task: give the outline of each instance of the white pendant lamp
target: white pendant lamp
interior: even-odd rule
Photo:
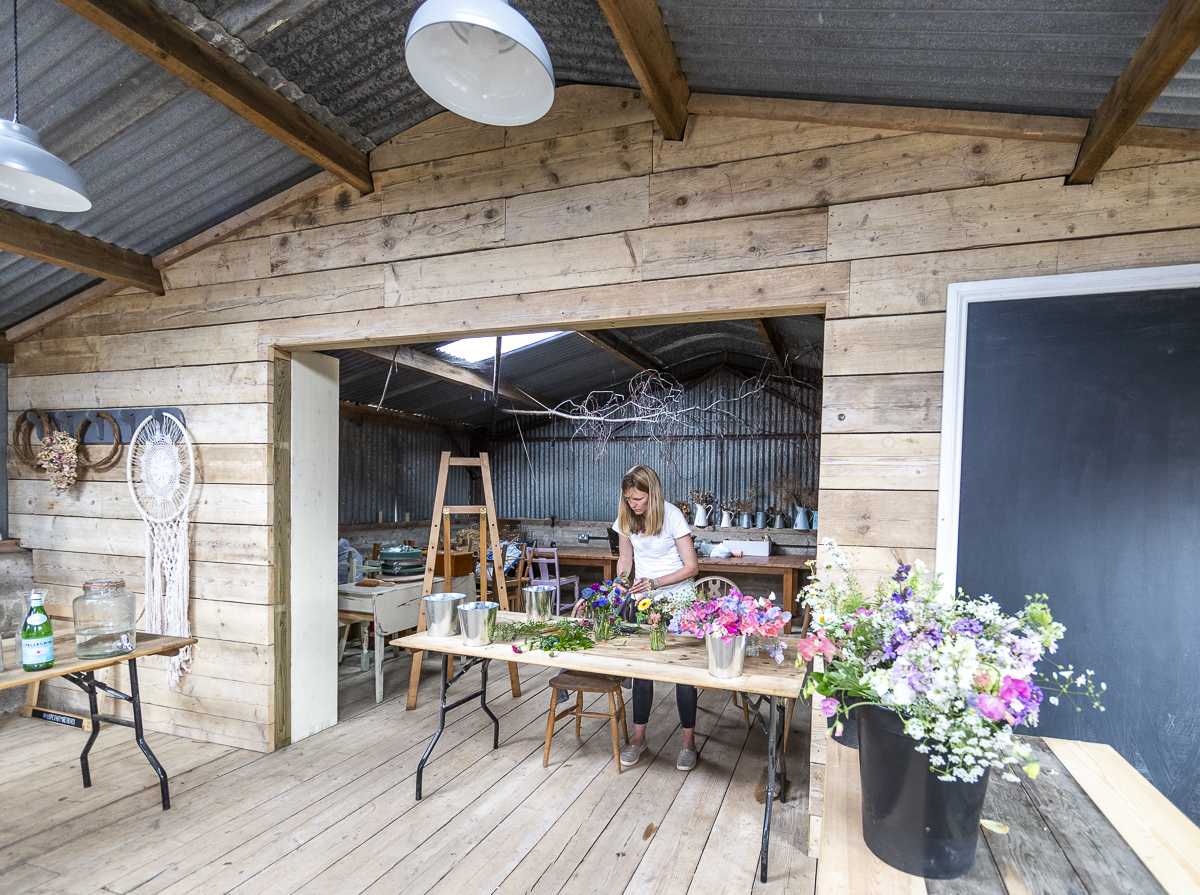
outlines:
[[[55,211],[77,212],[91,209],[91,203],[82,180],[71,167],[48,151],[41,144],[36,131],[18,123],[19,105],[18,55],[16,18],[18,3],[13,1],[14,79],[14,115],[12,121],[0,120],[0,198],[24,205]]]
[[[544,43],[531,24],[504,0],[426,0],[417,10],[410,23],[405,42],[406,62],[417,84],[438,103],[464,117],[487,124],[511,127],[535,121],[549,111],[554,99],[554,71]]]

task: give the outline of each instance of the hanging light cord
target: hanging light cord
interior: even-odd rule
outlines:
[[[13,27],[14,61],[13,69],[14,79],[14,109],[13,122],[18,124],[19,114],[19,77],[18,72],[19,62],[18,43],[17,20],[17,0],[13,0]]]

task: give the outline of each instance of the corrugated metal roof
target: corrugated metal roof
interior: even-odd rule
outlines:
[[[1088,117],[1094,112],[1165,6],[1163,0],[1004,0],[971,3],[960,0],[776,0],[662,0],[659,4],[692,91],[1017,112]],[[1200,54],[1191,60],[1143,121],[1147,124],[1200,128]]]
[[[662,0],[660,6],[693,91],[1090,116],[1164,7],[1164,0]],[[93,197],[94,209],[75,216],[26,210],[32,215],[150,255],[161,251],[316,172],[314,166],[52,0],[21,0],[22,122],[38,130],[46,147],[79,169]],[[408,76],[403,57],[403,34],[419,0],[197,0],[156,0],[215,45],[223,47],[298,104],[340,120],[378,144],[439,111]],[[515,0],[546,41],[560,85],[573,82],[633,87],[636,82],[595,0]],[[92,278],[6,253],[0,257],[0,328],[7,327],[91,284]],[[1187,64],[1144,119],[1147,124],[1200,128],[1200,53]],[[11,104],[9,79],[0,76],[0,110]],[[0,38],[0,69],[12,62],[7,41]],[[12,24],[0,9],[0,35]]]
[[[45,147],[76,168],[86,183],[94,205],[87,213],[68,214],[16,207],[20,212],[147,254],[157,253],[316,172],[309,162],[54,1],[32,0],[20,6],[21,122],[38,130]],[[11,326],[94,282],[92,277],[7,253],[0,253],[0,328]],[[12,80],[0,77],[0,110],[12,108]],[[12,70],[12,45],[0,38],[0,69]],[[0,10],[0,34],[11,34],[11,11]]]
[[[493,414],[490,392],[447,382],[350,351],[329,351],[340,360],[340,399],[385,408],[473,426],[490,427]],[[575,332],[505,353],[501,362],[501,380],[544,398],[550,406],[624,384],[637,370]],[[619,334],[639,350],[664,362],[661,371],[687,381],[723,365],[749,375],[769,368],[770,357],[762,337],[753,321],[719,321],[715,322],[620,329]],[[821,317],[774,318],[789,355],[804,366],[820,368],[824,324]],[[452,360],[491,381],[492,359],[472,365]],[[436,343],[407,346],[436,356]],[[502,412],[503,431],[512,432],[511,416]],[[529,426],[541,423],[541,418],[527,420]]]

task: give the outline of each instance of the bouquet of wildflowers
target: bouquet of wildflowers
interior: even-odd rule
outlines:
[[[37,465],[47,470],[48,476],[58,494],[64,494],[77,479],[77,440],[65,431],[55,431],[52,435],[48,432],[42,440],[43,446],[37,457]]]
[[[720,637],[727,642],[731,637],[751,634],[770,639],[776,638],[791,617],[790,613],[781,609],[769,598],[757,598],[745,595],[732,589],[727,596],[713,599],[700,599],[672,620],[670,628],[673,633],[687,632],[701,639],[709,634]],[[781,662],[786,645],[781,639],[770,645],[769,652],[777,663]]]
[[[597,640],[609,640],[618,621],[617,613],[623,599],[622,591],[627,591],[629,586],[627,580],[621,575],[617,579],[593,584],[583,590],[581,598],[584,604],[584,612],[593,623]]]
[[[990,597],[971,598],[960,592],[957,598],[941,592],[940,581],[919,563],[900,565],[892,581],[880,585],[875,601],[863,599],[855,584],[847,589],[845,575],[829,575],[807,588],[806,596],[812,604],[814,634],[799,644],[798,655],[806,659],[822,653],[829,660],[824,671],[811,673],[805,695],[821,695],[820,710],[828,717],[844,717],[848,707],[873,703],[896,711],[904,721],[906,733],[920,742],[916,749],[929,754],[930,766],[944,780],[976,781],[989,769],[1019,763],[1031,778],[1040,769],[1027,745],[1013,738],[1013,727],[1023,724],[1036,727],[1044,695],[1039,679],[1055,694],[1084,693],[1102,709],[1089,672],[1079,675],[1062,667],[1048,679],[1037,677],[1036,666],[1046,653],[1054,653],[1066,629],[1052,618],[1045,595],[1029,596],[1025,608],[1014,616],[1006,615]],[[846,572],[843,555],[827,540],[828,570]]]

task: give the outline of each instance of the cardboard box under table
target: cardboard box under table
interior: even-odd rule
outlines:
[[[486,704],[489,661],[496,660],[671,683],[692,685],[706,689],[739,692],[747,699],[754,717],[767,735],[767,777],[775,784],[767,787],[762,843],[759,862],[760,878],[766,882],[768,849],[772,807],[776,791],[783,793],[786,768],[782,746],[785,730],[784,700],[799,697],[805,670],[795,668],[790,660],[778,665],[764,651],[757,657],[746,657],[743,675],[725,680],[709,675],[705,642],[688,635],[667,635],[667,648],[662,651],[650,651],[648,637],[635,635],[598,643],[588,650],[550,652],[538,650],[513,651],[513,643],[499,642],[482,647],[465,646],[461,636],[439,638],[422,631],[390,642],[411,651],[428,651],[441,655],[439,724],[416,772],[416,798],[422,798],[422,771],[445,727],[447,711],[477,699],[494,725],[494,749],[499,747],[499,721]],[[448,688],[477,664],[481,670],[481,687],[448,703]],[[470,659],[447,681],[448,660],[452,654]],[[524,622],[523,613],[499,612],[499,622]],[[794,655],[796,637],[783,637],[789,646],[788,653]]]

